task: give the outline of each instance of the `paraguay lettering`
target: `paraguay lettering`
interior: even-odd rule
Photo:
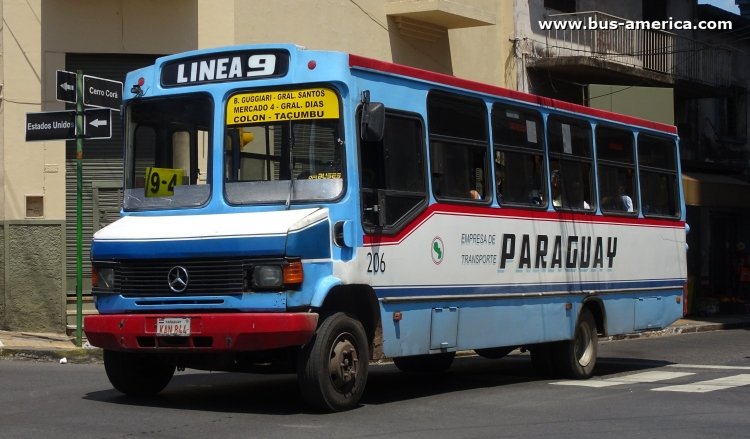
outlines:
[[[552,236],[542,235],[532,236],[528,234],[517,235],[513,234],[503,234],[501,238],[501,245],[498,268],[502,270],[513,268],[520,270],[531,269],[543,270],[548,269],[594,269],[613,268],[617,251],[618,237],[568,236],[558,235]]]

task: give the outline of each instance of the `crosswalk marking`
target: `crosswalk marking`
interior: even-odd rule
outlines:
[[[670,364],[665,367],[675,368],[698,369],[704,369],[727,370],[750,370],[750,366],[736,366],[714,365],[706,365],[684,364]]]
[[[726,377],[689,384],[670,386],[652,389],[652,390],[657,391],[686,392],[695,393],[703,393],[748,385],[750,385],[750,374],[741,374],[738,375]]]
[[[695,373],[687,372],[648,371],[614,378],[564,381],[551,383],[557,385],[578,386],[598,388],[615,386],[624,384],[645,383],[650,383],[668,380],[693,375]]]

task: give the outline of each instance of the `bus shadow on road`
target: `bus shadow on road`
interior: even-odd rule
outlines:
[[[543,382],[559,378],[539,376],[533,368],[528,354],[514,354],[498,360],[490,360],[474,356],[457,358],[451,368],[444,373],[430,374],[402,373],[392,365],[379,370],[377,366],[371,369],[367,390],[362,400],[363,404],[384,404],[398,401],[473,390],[483,388],[496,388],[500,390],[505,387]],[[594,371],[594,378],[610,375],[663,367],[672,363],[656,360],[646,360],[609,357],[611,358],[600,358]]]
[[[165,390],[153,397],[136,397],[124,395],[113,389],[108,389],[85,394],[85,399],[106,403],[149,407],[234,413],[247,413],[277,415],[288,415],[314,412],[303,404],[294,374],[266,375],[235,373],[190,371],[185,373],[177,373]],[[496,387],[500,391],[506,387],[550,381],[551,377],[541,377],[535,374],[528,354],[514,354],[498,360],[490,360],[474,356],[456,358],[451,368],[443,373],[421,374],[400,372],[392,363],[371,364],[367,387],[360,405],[376,405]],[[598,377],[663,367],[672,363],[663,361],[608,357],[598,359],[594,377]]]
[[[237,373],[190,371],[186,373],[176,373],[169,385],[157,395],[146,397],[125,395],[111,388],[86,394],[84,399],[106,403],[161,408],[229,413],[249,413],[279,415],[287,415],[303,413],[309,410],[303,405],[297,385],[296,376],[291,374],[277,375],[264,375]]]

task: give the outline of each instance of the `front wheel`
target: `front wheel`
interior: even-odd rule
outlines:
[[[154,354],[140,354],[107,350],[103,350],[103,356],[105,371],[111,383],[116,390],[129,395],[146,396],[156,394],[165,388],[170,381],[175,371],[175,365],[161,356]]]
[[[357,405],[364,391],[368,375],[369,351],[367,338],[362,323],[343,313],[336,313],[326,318],[316,331],[312,339],[300,352],[298,362],[298,381],[303,398],[310,406],[327,411],[339,411],[351,409]]]

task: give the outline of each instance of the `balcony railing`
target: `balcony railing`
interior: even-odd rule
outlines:
[[[729,86],[731,82],[732,49],[722,46],[712,45],[666,31],[640,28],[629,28],[624,25],[629,20],[596,11],[568,14],[557,14],[549,16],[549,20],[562,22],[557,30],[554,21],[547,33],[544,50],[534,52],[544,58],[585,56],[667,75],[674,79],[685,80],[715,86]],[[645,22],[630,22],[631,27],[642,27]],[[619,25],[612,23],[624,23]]]

